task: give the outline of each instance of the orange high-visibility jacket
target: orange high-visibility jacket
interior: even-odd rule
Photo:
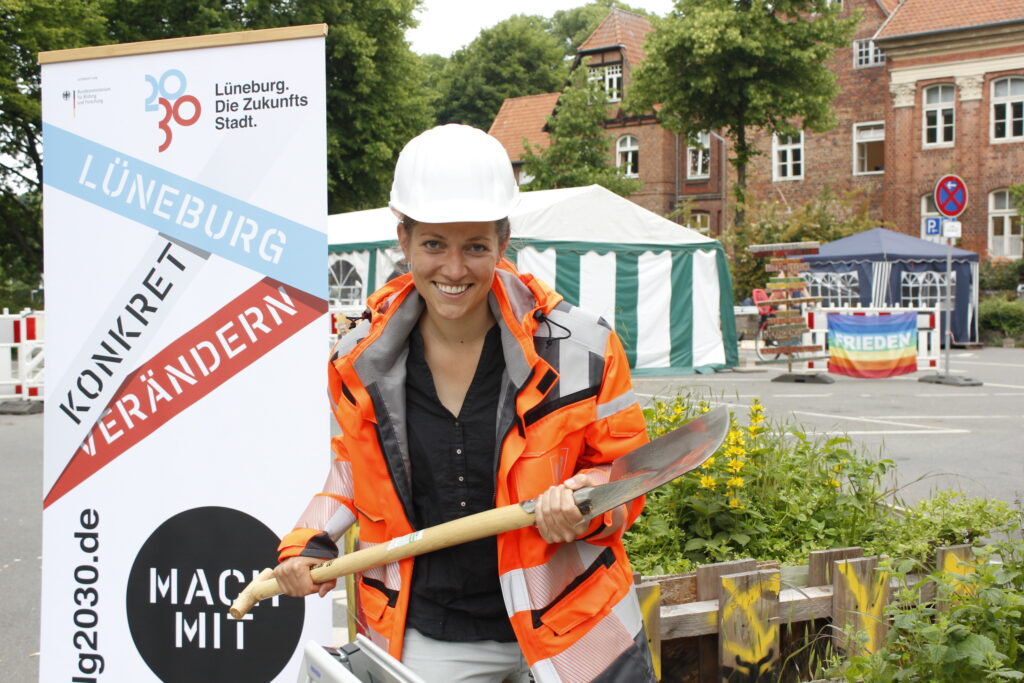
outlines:
[[[519,274],[504,260],[497,270],[488,302],[499,325],[506,364],[497,414],[496,507],[531,499],[582,470],[603,481],[613,460],[647,442],[643,415],[632,390],[626,356],[616,335],[604,321],[571,305],[531,275]],[[370,547],[413,532],[410,469],[405,420],[405,369],[409,335],[424,308],[408,274],[392,281],[368,299],[371,317],[338,341],[329,366],[330,397],[342,434],[331,439],[335,459],[323,488],[279,547],[281,559],[301,554],[322,556],[355,520],[359,522],[359,547]],[[538,683],[602,680],[638,681],[637,657],[646,657],[646,642],[629,564],[618,532],[598,539],[592,536],[611,520],[608,512],[574,543],[548,545],[534,526],[501,534],[497,541],[501,590],[515,634]],[[361,573],[359,595],[370,637],[400,659],[414,557]],[[643,509],[641,497],[627,505],[627,527]]]

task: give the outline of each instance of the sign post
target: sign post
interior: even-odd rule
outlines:
[[[280,599],[237,621],[226,618],[229,601],[263,567],[275,562],[278,538],[291,529],[325,463],[330,423],[321,403],[326,381],[326,159],[325,24],[41,53],[44,148],[44,226],[47,308],[40,681],[295,681],[302,654],[300,642],[331,639],[331,601]]]
[[[969,196],[967,186],[959,176],[949,174],[939,178],[933,191],[933,197],[937,210],[946,218],[940,223],[941,234],[947,244],[945,314],[944,347],[944,372],[919,378],[921,382],[943,384],[958,386],[977,386],[983,384],[978,380],[963,376],[954,376],[950,374],[949,363],[952,329],[953,294],[952,285],[952,242],[961,236],[962,224],[956,220],[966,208]]]

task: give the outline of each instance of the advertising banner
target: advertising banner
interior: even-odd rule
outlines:
[[[326,467],[330,412],[324,409],[326,347],[326,165],[324,24],[41,53],[44,160],[44,227],[47,310],[40,680],[45,681],[295,681],[304,641],[331,642],[330,601],[270,599],[237,622],[226,615],[231,600],[263,568],[275,564],[277,538],[291,529]]]
[[[829,372],[864,378],[881,378],[917,372],[917,312],[897,314],[872,316],[829,313],[828,318]]]

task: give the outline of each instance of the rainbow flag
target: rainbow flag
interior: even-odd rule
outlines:
[[[889,315],[860,316],[832,313],[828,314],[828,337],[830,358],[828,364],[829,372],[864,378],[882,378],[915,372],[917,368],[917,314],[912,312]]]

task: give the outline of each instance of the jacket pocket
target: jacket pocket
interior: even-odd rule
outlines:
[[[558,635],[563,635],[595,616],[606,614],[610,609],[610,605],[616,594],[618,583],[609,568],[601,567],[572,591],[548,609],[540,618],[540,622],[550,628]]]
[[[520,455],[512,470],[512,478],[518,501],[527,500],[537,497],[551,486],[565,480],[571,473],[572,462],[570,463],[569,448],[561,445],[546,450],[526,452]]]
[[[613,600],[617,599],[620,583],[613,569],[616,559],[612,548],[605,548],[593,563],[581,574],[549,605],[533,612],[533,624],[536,629],[545,625],[558,635],[563,635],[593,617],[608,613]]]
[[[387,588],[380,582],[372,579],[362,578],[359,585],[359,597],[362,610],[372,628],[376,631],[387,637],[393,613],[393,608],[397,602],[398,592]]]

